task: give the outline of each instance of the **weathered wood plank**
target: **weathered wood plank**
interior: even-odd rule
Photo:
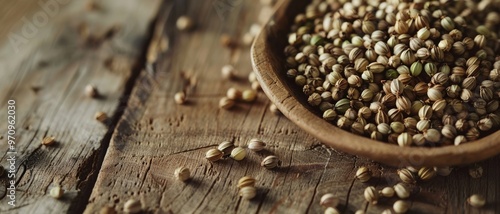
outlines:
[[[12,99],[16,101],[16,124],[17,178],[16,207],[12,207],[7,204],[9,199],[5,196],[5,185],[8,181],[6,176],[2,176],[0,212],[19,213],[52,213],[81,212],[89,196],[110,137],[110,131],[107,126],[95,120],[93,115],[98,111],[104,111],[111,117],[122,110],[126,85],[147,41],[148,26],[155,17],[160,1],[156,0],[152,1],[98,1],[96,9],[88,10],[88,1],[54,1],[50,0],[46,2],[55,2],[60,9],[57,13],[49,14],[40,7],[36,13],[44,14],[51,18],[43,25],[34,23],[34,35],[24,35],[22,29],[29,24],[20,24],[19,29],[11,31],[20,37],[21,44],[14,48],[10,42],[5,40],[0,49],[0,63],[2,71],[0,73],[0,101],[1,117],[0,129],[4,138],[6,133],[7,100]],[[82,91],[88,83],[96,85],[102,95],[99,99],[86,98]],[[47,195],[53,185],[61,185],[66,191],[62,200],[56,200]],[[41,146],[40,141],[46,136],[54,136],[58,144],[51,147]],[[0,158],[2,166],[7,167],[8,153],[1,153]],[[0,140],[1,151],[7,151],[7,141]],[[107,125],[113,125],[113,117]]]
[[[142,72],[137,81],[131,98],[113,136],[88,206],[85,213],[94,213],[104,206],[115,206],[117,210],[123,210],[123,204],[130,198],[140,199],[145,210],[152,213],[321,213],[323,209],[318,205],[319,199],[324,193],[331,192],[339,196],[342,201],[341,209],[350,214],[361,208],[370,213],[379,213],[391,207],[396,198],[382,199],[378,205],[368,205],[363,198],[363,191],[369,184],[381,188],[399,182],[394,169],[325,148],[282,116],[272,115],[267,109],[270,103],[261,92],[255,104],[241,103],[234,110],[228,111],[218,109],[218,101],[228,87],[250,88],[245,80],[250,68],[248,48],[225,49],[218,44],[221,33],[227,33],[239,38],[257,18],[260,7],[251,1],[225,8],[229,12],[221,19],[212,5],[226,1],[212,0],[208,1],[168,1],[173,8],[164,13],[158,28],[164,29],[170,45],[169,50],[159,55],[156,72]],[[459,169],[447,178],[440,177],[431,182],[419,185],[419,193],[409,199],[412,203],[411,213],[458,213],[479,211],[466,206],[465,199],[474,192],[481,192],[487,195],[489,204],[481,213],[494,213],[500,209],[498,194],[500,186],[496,180],[499,171],[493,167],[500,163],[499,157],[487,162],[485,169],[490,171],[477,181],[468,177],[466,168]],[[268,143],[268,151],[260,153],[250,152],[245,160],[238,162],[230,159],[212,163],[204,159],[204,153],[222,141],[229,140],[244,146],[248,140],[256,137],[261,138]],[[258,197],[250,201],[241,200],[237,194],[236,181],[245,174],[257,177]],[[175,20],[181,13],[196,18],[198,27],[193,33],[179,32],[175,29]],[[222,80],[219,68],[228,63],[234,64],[241,72],[239,81]],[[283,162],[283,166],[276,170],[265,170],[258,164],[266,154],[276,154]],[[353,180],[356,168],[362,165],[370,166],[376,177],[366,184]],[[182,164],[192,170],[193,178],[185,184],[174,180],[173,171]],[[186,89],[189,103],[182,106],[174,104],[173,94]],[[196,79],[196,86],[188,85],[194,81],[186,80],[186,76]]]

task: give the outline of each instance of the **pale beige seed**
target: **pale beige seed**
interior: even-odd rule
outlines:
[[[256,75],[253,71],[249,73],[248,78],[248,79],[250,83],[258,81],[257,80],[257,79]]]
[[[129,199],[129,200],[125,202],[124,207],[124,212],[126,213],[130,213],[130,214],[134,213],[138,213],[142,211],[142,202],[140,200],[134,199]]]
[[[366,167],[362,166],[364,167],[357,168],[359,169],[356,172],[356,178],[362,182],[366,182],[370,180],[372,176],[372,172]]]
[[[255,138],[254,138],[250,140],[248,144],[248,148],[253,151],[261,151],[265,148],[266,144],[266,143],[259,139]]]
[[[174,174],[177,180],[182,181],[187,181],[190,177],[190,170],[188,168],[184,167],[178,167],[174,172]]]
[[[86,96],[91,98],[95,98],[99,96],[99,93],[96,87],[92,85],[90,85],[90,84],[86,86],[84,91]]]
[[[181,16],[177,19],[176,23],[177,29],[181,31],[187,31],[191,30],[194,26],[194,22],[193,21],[190,17],[185,16]]]
[[[395,193],[395,191],[393,187],[385,187],[379,192],[381,196],[389,198],[393,197]]]
[[[49,137],[44,137],[42,140],[41,144],[46,146],[50,146],[54,144],[56,141],[55,142],[55,137],[51,136],[50,137],[48,136]]]
[[[479,208],[484,206],[486,204],[486,200],[485,199],[482,195],[477,194],[473,194],[475,195],[470,196],[467,200],[468,203],[473,207]]]
[[[105,206],[103,207],[99,210],[99,214],[115,214],[117,213],[114,207],[110,206]]]
[[[178,104],[184,104],[186,101],[186,94],[183,92],[177,92],[174,96],[174,101]]]
[[[366,188],[364,192],[364,196],[366,201],[371,203],[373,204],[377,204],[378,202],[379,194],[377,190],[372,186],[370,186]]]
[[[206,152],[205,158],[210,161],[213,162],[217,161],[221,159],[223,155],[223,152],[217,149],[211,149]]]
[[[393,210],[397,213],[405,213],[409,210],[410,206],[410,203],[407,201],[401,200],[397,200],[393,205]]]
[[[231,155],[229,156],[235,160],[239,161],[244,159],[246,155],[246,152],[244,148],[240,147],[237,147],[235,148],[231,151]]]
[[[255,100],[257,97],[257,92],[254,90],[244,90],[242,94],[242,100],[246,102],[251,102],[255,101]]]
[[[262,90],[261,89],[261,87],[259,82],[257,81],[251,83],[251,88],[256,91]]]
[[[271,104],[269,107],[269,109],[273,114],[278,115],[281,113],[280,111],[275,104]]]
[[[255,186],[256,180],[256,179],[250,176],[245,176],[241,178],[238,181],[237,187],[240,189],[244,187],[251,186],[251,187]]]
[[[416,178],[414,174],[409,170],[405,168],[401,169],[400,168],[397,172],[398,175],[403,182],[411,184],[415,184],[416,182]]]
[[[99,121],[103,123],[107,121],[108,117],[106,113],[104,112],[99,111],[98,113],[97,111],[94,117],[97,121]]]
[[[421,181],[428,181],[435,177],[436,173],[436,171],[431,167],[423,167],[418,171],[418,175]]]
[[[332,207],[328,207],[327,210],[326,208],[324,214],[340,214],[340,213],[336,208]]]
[[[252,186],[244,186],[246,187],[242,187],[239,191],[239,195],[244,199],[249,200],[255,197],[257,192],[256,188]]]
[[[238,100],[241,99],[242,93],[239,89],[232,87],[228,89],[226,93],[227,98],[234,100]]]
[[[226,97],[222,97],[219,101],[219,108],[228,110],[234,107],[235,105],[235,101],[232,99]]]
[[[221,70],[222,78],[227,79],[233,79],[236,75],[237,72],[235,68],[231,65],[224,65]]]
[[[262,163],[261,161],[261,166],[265,167],[267,169],[272,169],[277,167],[281,165],[281,162],[277,156],[271,155],[263,159]]]
[[[50,189],[50,196],[56,199],[60,199],[63,195],[64,193],[64,189],[61,188],[61,186],[55,186]]]
[[[410,195],[410,191],[408,187],[403,183],[398,183],[393,187],[396,194],[399,198],[404,199],[408,198]]]
[[[358,210],[354,213],[357,214],[365,214],[365,211],[363,210]]]
[[[340,201],[339,198],[330,193],[327,193],[322,196],[320,200],[320,205],[324,207],[337,207]]]

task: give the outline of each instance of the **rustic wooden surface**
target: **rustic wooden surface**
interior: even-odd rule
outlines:
[[[50,39],[36,39],[18,53],[1,59],[1,64],[6,66],[0,77],[1,100],[1,109],[5,109],[6,101],[12,97],[17,99],[19,140],[17,147],[24,167],[24,173],[18,187],[19,206],[13,210],[8,207],[5,198],[0,200],[0,210],[15,213],[95,213],[105,206],[112,206],[123,212],[123,204],[130,198],[140,198],[147,213],[321,213],[323,209],[318,204],[321,195],[330,191],[341,198],[341,210],[348,214],[363,208],[369,213],[378,213],[390,207],[395,199],[383,200],[376,206],[368,205],[361,196],[365,187],[370,184],[380,188],[398,181],[392,168],[327,148],[282,116],[273,115],[267,108],[271,104],[261,91],[255,103],[240,103],[231,111],[218,109],[218,101],[229,87],[250,88],[246,75],[251,71],[249,47],[239,46],[231,50],[221,46],[219,40],[221,34],[225,33],[239,39],[258,18],[262,7],[255,2],[218,0],[196,1],[110,1],[102,12],[74,12],[85,10],[84,2],[74,2],[60,14],[42,34]],[[500,211],[499,157],[480,163],[484,170],[484,175],[476,180],[469,176],[467,167],[457,168],[449,177],[439,177],[430,182],[419,185],[418,194],[411,198],[412,206],[410,213],[496,213]],[[267,151],[259,153],[249,152],[247,158],[240,162],[229,159],[211,163],[204,159],[204,153],[226,139],[243,146],[250,138],[261,138],[268,143]],[[133,25],[132,29],[96,46],[86,47],[78,43],[75,27],[86,17],[95,17],[87,22],[99,26],[95,29],[110,29],[103,21],[119,20],[124,25]],[[252,175],[257,179],[258,197],[249,201],[239,199],[235,182],[244,175]],[[175,27],[175,19],[183,13],[195,18],[198,27],[193,32],[178,32]],[[469,208],[465,201],[471,193],[483,193],[489,202],[484,209]],[[376,176],[367,184],[352,180],[358,166],[369,166]],[[263,157],[274,153],[284,162],[281,168],[274,170],[263,169],[259,164]],[[98,100],[86,99],[81,92],[86,83],[95,83],[105,96]],[[219,69],[226,64],[233,64],[239,70],[238,81],[223,80]],[[191,169],[193,178],[186,183],[175,181],[173,171],[181,164]],[[47,189],[59,181],[68,192],[59,202],[47,196]],[[92,119],[95,111],[104,111],[117,117],[109,122],[110,130]],[[56,147],[41,147],[39,143],[44,135],[54,135],[60,141]],[[128,63],[117,67],[125,70],[114,72],[105,67],[110,56]],[[180,106],[174,103],[173,94],[183,90],[187,92],[188,104]],[[158,60],[139,72],[142,64],[133,67],[134,62],[141,62],[147,56]],[[159,10],[154,29],[146,29]],[[142,50],[148,46],[153,51],[146,55]],[[0,148],[6,148],[6,141],[0,140]],[[125,13],[114,6],[129,8]],[[0,118],[5,118],[6,110],[1,110]],[[6,166],[5,156],[1,156],[2,165]],[[0,130],[5,130],[5,123],[1,122]],[[150,45],[145,44],[151,33]]]

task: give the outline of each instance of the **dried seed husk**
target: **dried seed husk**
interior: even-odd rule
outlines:
[[[389,117],[385,111],[380,108],[379,108],[375,116],[375,122],[378,124],[386,123],[384,124],[386,124],[390,122]]]
[[[395,79],[390,82],[390,90],[392,94],[396,95],[400,95],[403,91],[403,84],[397,79]]]
[[[372,176],[372,172],[366,167],[361,167],[356,171],[356,175],[355,177],[362,182],[366,182],[370,180]]]
[[[411,103],[410,99],[404,96],[399,96],[396,101],[396,105],[399,110],[408,113],[406,114],[410,114],[411,110]]]

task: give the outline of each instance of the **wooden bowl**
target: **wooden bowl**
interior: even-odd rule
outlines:
[[[478,140],[457,146],[446,146],[430,148],[414,147],[405,147],[377,141],[342,130],[322,119],[319,110],[311,109],[307,103],[307,99],[291,79],[286,76],[285,59],[283,50],[287,43],[287,34],[296,14],[302,12],[309,1],[297,0],[280,1],[273,17],[263,29],[254,42],[251,49],[252,63],[258,79],[264,91],[272,102],[277,106],[284,115],[304,130],[325,144],[339,150],[356,155],[363,156],[382,163],[399,167],[411,165],[416,166],[449,166],[473,163],[492,157],[500,153],[500,130]]]

